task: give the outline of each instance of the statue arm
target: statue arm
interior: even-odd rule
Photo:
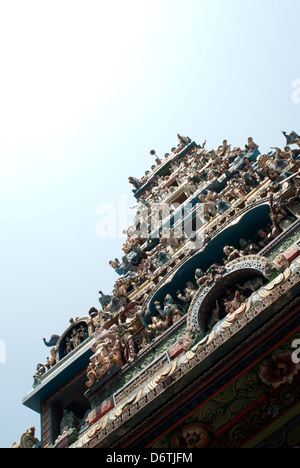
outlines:
[[[165,317],[166,315],[166,313],[161,309],[160,304],[159,302],[155,302],[155,307],[157,311],[158,311],[161,316]]]

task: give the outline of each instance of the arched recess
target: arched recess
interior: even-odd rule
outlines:
[[[217,301],[219,302],[226,297],[229,289],[234,290],[238,290],[247,297],[268,282],[268,278],[270,275],[270,264],[266,258],[258,256],[246,256],[235,260],[227,265],[226,265],[224,274],[220,278],[208,285],[206,284],[201,287],[191,304],[187,314],[187,328],[191,331],[200,329],[204,334],[209,331],[208,326],[209,320],[214,309]],[[246,288],[241,290],[240,286]]]
[[[268,200],[264,200],[260,203],[255,203],[254,206],[249,206],[230,220],[218,234],[209,241],[202,249],[195,253],[190,257],[186,257],[183,263],[179,264],[175,272],[167,273],[163,281],[156,286],[145,302],[143,315],[144,319],[147,323],[151,323],[151,316],[156,314],[154,303],[157,301],[163,303],[166,294],[171,294],[176,300],[176,292],[183,289],[188,281],[195,282],[195,269],[200,268],[205,272],[215,261],[223,265],[225,256],[223,249],[227,244],[239,249],[240,245],[239,242],[241,238],[251,239],[254,243],[257,239],[257,234],[259,229],[263,229],[270,225],[270,206]]]
[[[56,350],[57,362],[59,361],[76,349],[92,334],[94,330],[90,316],[79,318],[75,323],[74,321],[70,326],[59,339],[56,346]],[[68,343],[72,342],[72,339],[74,339],[74,344],[69,350],[67,349]]]

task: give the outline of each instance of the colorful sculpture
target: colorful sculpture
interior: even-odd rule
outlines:
[[[177,322],[184,314],[184,310],[183,312],[180,308],[175,302],[173,298],[170,294],[165,295],[164,303],[164,307],[165,308],[161,309],[159,301],[155,303],[156,309],[163,318],[168,318],[169,320],[169,325],[171,325]]]
[[[90,359],[90,363],[87,369],[87,376],[88,380],[85,385],[90,388],[98,381],[107,374],[107,373],[113,366],[117,366],[120,368],[123,364],[123,348],[120,329],[117,325],[113,325],[108,331],[104,330],[99,332],[94,347],[95,353]]]

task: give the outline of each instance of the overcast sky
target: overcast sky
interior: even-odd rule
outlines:
[[[177,144],[177,131],[201,144],[207,138],[207,149],[217,148],[225,138],[234,146],[243,146],[251,135],[263,153],[269,151],[270,146],[285,146],[282,130],[300,132],[299,0],[80,0],[35,0],[0,0],[0,245],[0,447],[10,447],[30,426],[36,426],[40,438],[39,415],[22,406],[22,400],[31,388],[37,363],[45,363],[49,352],[41,338],[63,333],[72,317],[87,315],[91,305],[98,307],[98,290],[110,293],[117,277],[107,261],[122,256],[122,238],[100,239],[97,235],[100,204],[113,202],[117,215],[120,196],[128,198],[128,208],[135,204],[128,176],[141,176],[152,165],[151,148],[161,157]]]

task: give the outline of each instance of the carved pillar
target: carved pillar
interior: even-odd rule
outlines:
[[[41,420],[41,424],[42,444],[43,448],[45,448],[51,445],[51,427],[50,420],[51,422],[50,413],[50,404],[48,403],[42,403]]]

